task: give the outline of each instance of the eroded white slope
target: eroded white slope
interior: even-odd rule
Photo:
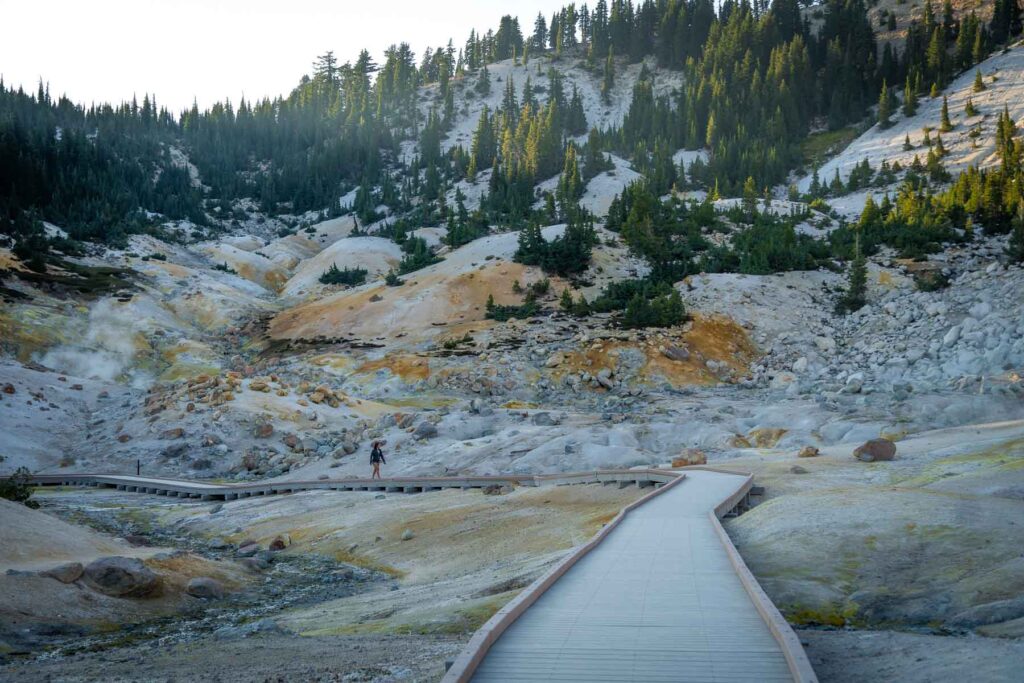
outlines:
[[[920,97],[918,110],[913,117],[904,117],[898,110],[890,128],[882,129],[876,124],[818,170],[822,183],[832,180],[837,169],[845,182],[851,170],[866,158],[876,171],[883,160],[908,166],[916,154],[924,163],[928,152],[927,146],[922,144],[925,126],[932,128],[930,135],[933,141],[940,134],[949,155],[942,160],[946,168],[955,175],[971,165],[989,167],[999,164],[995,149],[995,123],[1005,105],[1015,122],[1024,118],[1024,46],[1017,46],[1004,53],[997,54],[979,65],[987,89],[979,93],[972,92],[976,70],[972,69],[958,76],[945,92],[948,99],[949,115],[954,128],[946,133],[939,132],[942,98]],[[964,109],[969,96],[978,112],[978,116],[966,117]],[[813,177],[809,175],[799,180],[798,187],[803,192],[808,191]],[[980,126],[981,133],[976,139],[969,136],[970,130]],[[909,135],[913,150],[904,150],[904,140]]]

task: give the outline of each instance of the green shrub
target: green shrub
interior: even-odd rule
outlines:
[[[7,478],[0,479],[0,497],[11,501],[24,503],[29,507],[38,508],[38,503],[29,500],[33,492],[33,488],[29,483],[30,473],[27,468],[23,467],[17,469],[14,473]],[[2,456],[0,456],[0,463],[6,459]]]
[[[406,239],[402,245],[402,249],[406,253],[399,265],[399,274],[407,274],[441,261],[441,259],[435,256],[423,238],[414,236]]]
[[[329,269],[322,274],[319,278],[319,283],[330,285],[340,285],[357,286],[365,283],[368,271],[361,268],[352,268],[338,269],[337,264],[332,264]]]
[[[632,329],[654,327],[670,327],[681,323],[686,319],[685,308],[678,290],[672,288],[670,293],[649,299],[638,293],[629,301],[623,314],[619,319],[619,323],[623,328]]]
[[[539,306],[534,298],[529,298],[521,305],[497,305],[494,301],[492,294],[488,299],[486,306],[486,318],[502,322],[512,319],[526,319],[535,315],[539,310]]]

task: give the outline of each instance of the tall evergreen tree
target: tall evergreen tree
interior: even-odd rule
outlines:
[[[891,120],[892,108],[892,104],[891,95],[886,82],[883,80],[878,106],[878,123],[881,128],[889,128],[892,124]]]
[[[941,110],[940,121],[940,126],[939,130],[942,132],[948,132],[952,130],[953,126],[949,118],[948,99],[944,94]]]

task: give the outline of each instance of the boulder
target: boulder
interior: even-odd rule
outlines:
[[[84,569],[83,564],[76,562],[68,562],[40,572],[38,575],[55,579],[62,583],[69,584],[77,580],[82,576]]]
[[[424,421],[418,424],[413,433],[413,437],[418,440],[432,438],[438,436],[438,429],[432,422]]]
[[[254,543],[248,543],[238,548],[236,555],[239,557],[250,557],[256,555],[260,550],[258,544]]]
[[[673,345],[664,348],[660,351],[662,355],[672,361],[687,361],[690,357],[690,351],[686,348]]]
[[[159,438],[162,440],[173,440],[182,438],[184,435],[184,429],[180,427],[176,427],[165,430],[160,434]]]
[[[143,597],[151,594],[160,586],[160,577],[142,563],[140,559],[115,556],[97,559],[85,567],[83,573],[83,581],[90,587],[99,592],[116,597]]]
[[[864,381],[864,373],[852,373],[847,379],[845,383],[844,390],[847,393],[860,393],[863,387]]]
[[[820,453],[819,448],[812,446],[805,446],[797,453],[798,457],[802,458],[817,457]]]
[[[274,429],[272,425],[268,423],[259,423],[254,430],[254,436],[257,438],[268,438],[273,435]]]
[[[808,470],[798,465],[795,465],[790,468],[790,473],[795,474],[804,474],[808,473]]]
[[[707,464],[707,455],[702,451],[695,448],[685,448],[677,457],[673,459],[671,464],[673,468]]]
[[[210,577],[196,577],[189,580],[186,589],[186,593],[194,597],[204,599],[218,599],[224,596],[224,590],[222,584],[218,581]]]
[[[3,386],[3,393],[5,394],[12,395],[16,393],[16,390],[13,384],[8,383]]]
[[[414,531],[407,529],[403,531],[401,536],[401,540],[404,541],[412,540],[415,536]]]
[[[540,412],[533,415],[532,420],[533,424],[540,426],[553,426],[559,423],[547,412]]]
[[[291,541],[290,537],[287,533],[276,537],[268,546],[271,551],[280,551],[290,546]]]
[[[892,441],[882,438],[878,438],[870,440],[858,447],[853,452],[853,456],[859,460],[865,462],[890,461],[895,459],[896,451],[896,446]]]

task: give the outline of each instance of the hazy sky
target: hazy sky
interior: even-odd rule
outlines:
[[[34,90],[40,77],[50,83],[51,95],[66,94],[77,102],[121,101],[148,91],[175,113],[191,105],[194,96],[202,108],[228,96],[236,102],[243,93],[248,99],[287,93],[309,69],[316,55],[332,49],[341,62],[352,60],[366,47],[378,62],[388,44],[409,41],[419,60],[425,47],[443,45],[452,37],[458,49],[472,29],[495,28],[502,13],[518,16],[525,35],[530,33],[538,10],[548,16],[568,0],[435,0],[429,3],[412,0],[119,0],[0,0],[0,72],[7,84],[20,84]]]

